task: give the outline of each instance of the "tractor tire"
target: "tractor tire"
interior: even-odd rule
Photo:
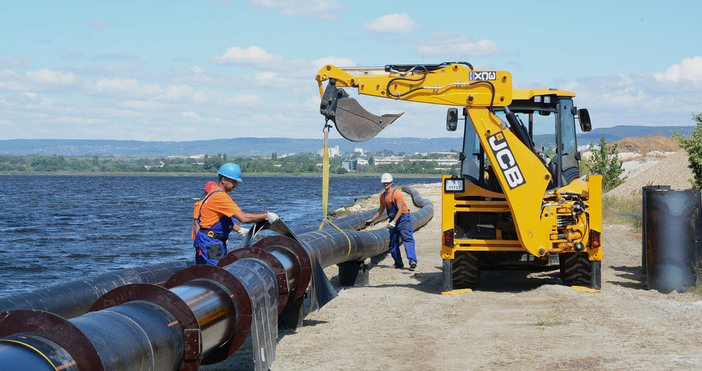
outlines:
[[[477,252],[470,252],[463,251],[459,252],[456,252],[452,264],[452,281],[454,290],[459,289],[473,288],[477,285],[480,273],[479,256]]]
[[[600,263],[589,261],[587,253],[565,253],[563,254],[559,254],[560,266],[560,271],[563,284],[567,286],[582,286],[596,289],[600,289],[600,264],[592,264],[595,263]],[[593,267],[595,271],[593,273]],[[595,279],[593,281],[593,275]]]

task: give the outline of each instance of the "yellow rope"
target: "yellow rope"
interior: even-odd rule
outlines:
[[[328,135],[331,128],[327,120],[323,129],[324,137],[323,171],[322,175],[323,179],[322,191],[323,213],[323,218],[319,228],[320,231],[326,223],[330,225],[342,233],[347,239],[349,248],[344,261],[349,257],[351,250],[351,241],[347,234],[341,229],[334,224],[327,218],[328,206],[329,178],[329,166]]]
[[[351,242],[349,236],[341,229],[334,224],[328,219],[324,217],[322,224],[322,226],[325,222],[327,223],[342,233],[346,238],[348,243],[349,249],[348,249],[346,257],[344,258],[342,262],[347,260],[349,256],[351,251]]]
[[[329,177],[329,162],[328,139],[328,135],[331,127],[326,121],[323,130],[324,136],[323,163],[322,167],[323,187],[322,191],[323,213],[323,220],[320,225],[319,230],[323,229],[324,221],[327,217],[328,203]]]

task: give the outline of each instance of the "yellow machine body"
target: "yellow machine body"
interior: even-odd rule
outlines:
[[[590,130],[589,115],[586,110],[578,111],[572,102],[575,93],[554,89],[512,89],[512,75],[506,71],[474,71],[468,63],[445,63],[438,65],[391,65],[381,69],[342,69],[329,65],[322,68],[316,75],[322,97],[321,112],[329,119],[334,120],[340,132],[349,139],[359,141],[374,136],[398,117],[380,117],[364,112],[361,121],[369,123],[362,133],[351,133],[363,123],[336,114],[337,107],[356,107],[343,100],[353,100],[340,88],[347,87],[356,88],[360,94],[400,100],[463,107],[465,127],[461,174],[442,176],[442,245],[440,253],[444,263],[444,287],[446,291],[475,287],[481,268],[495,268],[501,261],[509,265],[559,265],[565,284],[600,288],[600,262],[602,258],[602,179],[600,175],[589,175],[586,181],[580,178],[577,166],[579,159],[575,138],[575,116],[579,119],[582,131]],[[534,146],[534,122],[542,117],[555,117],[555,147],[550,150],[552,158]],[[521,119],[529,120],[528,130]],[[329,80],[326,90],[322,85]]]

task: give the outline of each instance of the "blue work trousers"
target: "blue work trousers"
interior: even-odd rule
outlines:
[[[417,263],[417,259],[415,249],[415,244],[413,236],[413,225],[411,217],[409,213],[402,215],[394,228],[389,230],[390,236],[389,250],[394,261],[396,267],[402,267],[404,266],[399,248],[401,240],[404,245],[407,258],[410,264],[414,262]]]

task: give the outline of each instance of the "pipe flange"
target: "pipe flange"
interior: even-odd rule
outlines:
[[[288,285],[287,275],[285,268],[279,260],[274,255],[267,251],[259,248],[251,247],[232,250],[220,260],[217,266],[222,267],[229,265],[240,259],[248,258],[260,260],[270,267],[276,275],[278,287],[278,314],[280,314],[287,303],[290,291]]]
[[[113,289],[102,296],[90,307],[89,312],[97,311],[129,302],[139,300],[149,302],[158,305],[175,317],[182,329],[184,341],[184,358],[180,368],[182,370],[198,370],[201,361],[202,349],[202,342],[199,324],[196,317],[188,305],[176,294],[164,287],[150,284],[131,284]]]
[[[212,364],[222,361],[235,353],[243,344],[251,328],[252,320],[252,306],[250,297],[246,289],[239,279],[228,271],[219,267],[208,265],[195,265],[180,271],[171,277],[163,286],[169,289],[194,280],[200,279],[211,280],[227,289],[229,296],[234,300],[230,301],[232,313],[236,313],[236,318],[235,325],[230,329],[231,333],[226,336],[232,336],[221,346],[215,351],[202,360],[201,364]]]
[[[55,367],[69,368],[74,364],[81,370],[105,370],[97,350],[87,336],[75,325],[61,316],[48,312],[36,310],[12,310],[14,311],[0,313],[0,337],[4,337],[19,333],[32,333],[46,337],[60,346],[73,358],[73,362]]]
[[[298,284],[296,288],[294,299],[300,298],[305,292],[311,281],[312,273],[312,261],[308,251],[296,240],[292,238],[280,235],[263,238],[255,243],[252,247],[257,248],[265,248],[273,245],[285,247],[294,253],[301,265],[301,276]]]

